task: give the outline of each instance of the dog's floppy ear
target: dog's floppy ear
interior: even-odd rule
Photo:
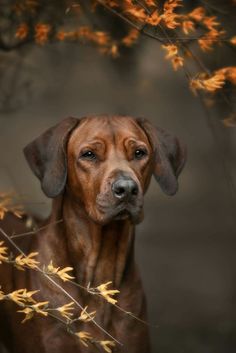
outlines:
[[[137,122],[142,128],[145,132],[153,148],[155,153],[154,170],[154,174],[155,178],[161,187],[164,192],[168,195],[173,195],[177,192],[178,188],[178,177],[184,166],[186,159],[186,148],[184,144],[179,141],[179,139],[163,129],[157,128],[151,125],[146,119],[142,118],[137,118]]]
[[[62,193],[66,183],[67,177],[67,163],[66,148],[70,132],[78,125],[79,120],[72,117],[68,117],[53,127],[49,129],[40,136],[30,143],[24,148],[24,153],[29,165],[33,172],[40,180],[42,189],[47,196],[53,198]]]

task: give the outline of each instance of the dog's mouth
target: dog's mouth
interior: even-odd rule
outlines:
[[[111,220],[124,220],[129,219],[131,222],[136,224],[137,223],[141,222],[143,213],[143,208],[141,207],[133,207],[130,209],[129,207],[125,207],[120,210],[115,210],[107,217]]]
[[[135,197],[128,198],[119,200],[115,199],[109,194],[98,194],[96,201],[96,206],[98,213],[99,217],[99,221],[104,224],[106,224],[114,220],[129,220],[133,223],[136,224],[142,221],[143,217],[143,194],[141,193]]]
[[[122,203],[115,206],[109,205],[107,204],[102,207],[98,204],[98,208],[101,215],[101,220],[103,223],[107,223],[113,220],[124,220],[128,219],[133,223],[140,223],[143,218],[143,204],[141,203],[135,205],[127,203]]]
[[[116,220],[123,220],[128,218],[132,219],[132,215],[129,210],[125,209],[124,209],[120,211],[114,216],[115,221]]]

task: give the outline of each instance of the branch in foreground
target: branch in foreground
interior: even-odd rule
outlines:
[[[30,267],[30,268],[39,272],[46,278],[56,287],[77,306],[80,310],[84,310],[83,306],[73,297],[59,284],[44,271],[35,263],[33,267]],[[20,253],[22,257],[27,258],[27,256],[20,248],[11,238],[11,237],[6,234],[2,228],[0,228],[0,231],[7,241]],[[120,342],[115,338],[101,326],[100,326],[88,312],[86,312],[86,313],[93,323],[94,325],[98,327],[100,331],[102,331],[105,335],[109,337],[118,344],[121,345],[123,344]]]

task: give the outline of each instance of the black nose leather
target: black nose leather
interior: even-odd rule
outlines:
[[[128,199],[137,195],[138,193],[138,186],[134,180],[130,179],[125,179],[121,178],[117,180],[112,184],[112,189],[114,197],[121,200]]]

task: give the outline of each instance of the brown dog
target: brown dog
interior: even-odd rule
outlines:
[[[134,259],[134,225],[143,219],[143,198],[153,173],[164,193],[171,195],[176,193],[178,186],[177,178],[184,165],[185,159],[185,149],[178,139],[160,129],[156,129],[145,119],[122,116],[94,116],[80,119],[68,118],[47,131],[25,148],[25,155],[33,172],[40,180],[42,189],[48,197],[53,198],[52,213],[47,222],[48,227],[30,239],[27,251],[38,251],[40,264],[47,264],[52,260],[55,265],[62,267],[70,266],[74,268],[74,276],[77,282],[85,286],[95,287],[112,280],[114,288],[119,289],[118,303],[125,310],[131,312],[142,320],[146,320],[146,310],[144,294]],[[21,319],[14,305],[8,303],[1,311],[5,326],[3,336],[10,352],[19,353],[54,353],[97,352],[94,346],[85,348],[76,337],[67,332],[64,326],[51,318],[41,318],[37,316],[24,324],[20,324]],[[146,353],[150,352],[148,331],[146,326],[122,313],[109,303],[78,288],[67,282],[63,287],[84,306],[88,305],[89,311],[96,310],[96,322],[124,345],[117,344],[113,352]],[[33,271],[17,271],[6,265],[2,265],[0,282],[5,292],[9,292],[17,288],[39,289],[38,301],[49,300],[51,307],[57,307],[71,301],[43,276]],[[77,331],[89,331],[93,337],[105,340],[111,339],[93,323],[81,323],[77,326]],[[54,224],[59,219],[63,219],[62,223]]]

